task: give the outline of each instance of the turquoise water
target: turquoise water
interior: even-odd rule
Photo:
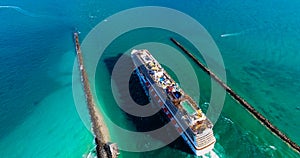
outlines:
[[[295,0],[283,3],[279,1],[249,2],[239,1],[181,1],[175,2],[170,0],[161,2],[155,1],[113,1],[68,1],[14,1],[2,0],[0,4],[0,61],[1,84],[0,92],[0,157],[81,157],[93,148],[92,136],[81,121],[75,108],[72,92],[72,68],[75,57],[72,36],[72,32],[77,28],[81,33],[81,39],[99,22],[107,17],[124,9],[138,6],[151,5],[165,6],[185,12],[200,22],[209,32],[216,42],[222,54],[225,64],[229,85],[254,106],[275,125],[300,145],[299,129],[300,111],[299,97],[300,58],[298,54],[299,46],[300,2]],[[239,105],[228,96],[220,118],[214,128],[217,140],[215,151],[219,157],[295,157],[299,156],[268,131]],[[104,58],[100,60],[97,70],[96,79],[97,93],[100,97],[101,108],[109,116],[114,116],[114,122],[134,131],[135,126],[121,110],[117,108],[111,94],[106,91],[110,89],[110,76],[105,59],[110,59],[137,43],[136,39],[143,41],[157,41],[171,45],[168,38],[171,33],[154,30],[149,32],[137,31],[123,37],[128,41],[122,41],[122,45],[115,44],[111,48],[106,50]],[[121,152],[121,157],[166,157],[171,154],[180,157],[193,157],[173,147],[169,146],[151,152],[139,153]],[[198,80],[201,87],[201,103],[209,101],[210,95],[210,81],[207,75],[193,65],[198,76],[204,76]],[[112,131],[112,140],[121,140]],[[148,34],[147,39],[138,39],[141,34]],[[112,67],[113,63],[107,63]]]
[[[229,96],[227,95],[225,105],[219,120],[215,126],[214,129],[217,139],[217,144],[214,151],[221,157],[283,157],[281,156],[294,157],[298,155],[291,150],[283,142],[273,135],[267,130],[238,104]],[[145,36],[149,37],[149,41],[153,40],[157,42],[171,44],[168,38],[158,38],[163,34],[167,36],[177,36],[171,33],[161,30],[144,29],[131,32],[128,33],[118,39],[108,47],[105,54],[101,59],[98,65],[96,76],[96,81],[102,81],[100,82],[96,82],[97,93],[98,97],[106,95],[104,99],[103,96],[99,104],[108,106],[101,106],[102,109],[114,123],[124,128],[131,130],[136,130],[135,123],[125,114],[121,111],[116,103],[113,94],[107,90],[111,89],[111,79],[110,74],[115,62],[118,60],[119,52],[124,52],[134,44],[126,41],[138,41]],[[197,80],[201,86],[201,104],[210,99],[210,78],[203,72],[190,60],[190,61],[195,69],[197,76],[202,76]],[[135,157],[151,155],[156,155],[164,157],[164,152],[170,152],[175,153],[181,157],[192,156],[179,150],[175,150],[169,147],[165,147],[165,148],[146,153],[132,153],[124,152],[120,154],[126,157],[130,154]],[[112,135],[112,140],[117,142],[121,140],[125,142],[135,142],[132,139],[128,140],[122,136],[116,135]],[[184,90],[193,97],[193,91],[186,89]],[[204,109],[207,109],[207,104],[200,106]],[[118,43],[122,43],[122,47],[118,47]],[[176,74],[170,73],[171,77]],[[125,83],[119,83],[120,86]],[[119,95],[122,97],[122,91]],[[146,40],[142,42],[147,42]]]

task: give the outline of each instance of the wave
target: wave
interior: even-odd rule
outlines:
[[[232,124],[234,124],[234,122],[230,119],[226,117],[224,117],[224,120]]]
[[[93,158],[97,157],[96,154],[96,147],[97,147],[94,143],[94,147],[88,151],[89,152],[81,156],[84,158]]]
[[[41,16],[30,12],[21,8],[17,6],[0,6],[0,9],[12,9],[26,16],[35,17],[41,17]]]
[[[270,145],[269,147],[274,150],[276,150],[278,149],[274,146]]]

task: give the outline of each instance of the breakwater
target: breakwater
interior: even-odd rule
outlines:
[[[116,144],[107,142],[109,141],[109,135],[108,130],[100,113],[97,108],[93,99],[92,93],[91,91],[87,73],[84,67],[84,65],[82,53],[80,47],[79,36],[77,32],[74,33],[74,38],[76,49],[77,58],[81,76],[81,81],[83,85],[84,90],[87,104],[92,124],[92,130],[95,138],[97,157],[100,158],[104,158],[108,157],[109,158],[114,157],[112,158],[117,157],[118,153],[118,150]]]
[[[226,90],[227,94],[228,93],[245,108],[257,119],[265,126],[274,134],[276,135],[286,143],[299,153],[300,153],[300,146],[298,145],[290,139],[282,132],[276,127],[268,120],[263,116],[256,110],[245,100],[236,93],[226,84],[219,78],[209,69],[203,64],[193,55],[182,45],[177,41],[174,38],[170,38],[171,41],[177,46],[195,62],[199,67],[209,75]]]

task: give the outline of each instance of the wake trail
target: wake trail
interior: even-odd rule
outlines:
[[[212,149],[210,152],[204,155],[201,155],[202,158],[220,158],[217,153],[215,153]]]
[[[0,10],[3,9],[10,9],[14,10],[19,13],[23,15],[35,18],[45,18],[49,19],[54,20],[64,21],[66,19],[63,17],[52,16],[44,15],[36,14],[21,8],[22,7],[14,6],[0,6]]]
[[[260,29],[258,28],[251,28],[238,32],[228,33],[220,35],[222,38],[229,37],[237,36],[244,35],[244,34]]]
[[[33,17],[41,17],[43,16],[32,13],[17,6],[0,6],[0,9],[12,9],[26,16]]]
[[[0,10],[3,9],[10,9],[15,11],[23,15],[34,18],[45,18],[49,20],[59,21],[63,22],[67,21],[67,18],[65,17],[54,16],[44,15],[36,14],[21,8],[22,7],[14,6],[0,6]]]
[[[236,32],[238,33],[234,33],[222,34],[221,37],[225,37],[238,36],[242,34],[244,32]]]

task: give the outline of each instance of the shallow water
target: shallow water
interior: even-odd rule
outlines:
[[[300,71],[299,66],[300,57],[298,53],[300,40],[298,31],[300,13],[298,9],[300,5],[298,1],[291,1],[284,3],[277,1],[252,2],[220,1],[180,1],[176,3],[172,1],[149,1],[145,2],[137,1],[73,1],[73,3],[61,1],[30,1],[22,2],[5,0],[0,2],[0,61],[1,84],[0,89],[0,157],[80,157],[88,152],[93,147],[92,136],[81,121],[75,107],[72,94],[72,69],[75,58],[72,37],[72,32],[77,29],[81,32],[81,40],[99,22],[111,15],[121,10],[137,6],[152,5],[164,6],[180,10],[190,15],[202,24],[209,32],[217,43],[223,57],[226,68],[228,84],[295,142],[300,143],[299,131],[300,107],[298,100],[300,87],[299,82]],[[219,157],[295,157],[299,156],[263,127],[237,103],[227,96],[225,105],[220,118],[214,128],[217,139],[215,151]],[[127,129],[135,130],[136,126],[116,105],[110,93],[110,78],[108,67],[113,68],[114,57],[138,43],[148,41],[157,41],[172,45],[168,40],[170,34],[157,30],[153,30],[149,33],[137,30],[124,38],[129,39],[106,50],[104,57],[100,60],[97,71],[96,80],[97,93],[100,97],[101,108],[107,116],[114,116],[114,122]],[[165,157],[171,154],[175,154],[179,157],[193,157],[176,148],[176,142],[171,146],[145,153],[133,153],[122,151],[121,157],[150,157],[154,156]],[[201,87],[200,104],[210,101],[210,78],[193,64],[197,75],[202,77],[197,81]],[[111,131],[113,141],[124,141]],[[189,49],[195,52],[193,48],[182,39]],[[143,34],[148,34],[142,39],[137,37]],[[192,97],[197,97],[194,92],[190,91]],[[113,59],[105,63],[105,59]]]

